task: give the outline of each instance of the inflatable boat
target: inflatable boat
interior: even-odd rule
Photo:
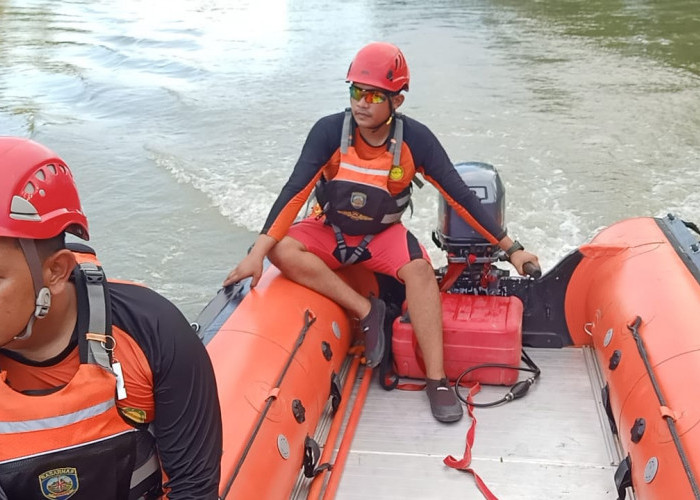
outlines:
[[[478,437],[489,452],[474,455],[495,495],[505,498],[579,498],[700,499],[700,403],[696,395],[700,379],[700,249],[696,226],[672,216],[631,218],[608,226],[541,276],[511,276],[501,252],[482,239],[441,200],[433,242],[446,252],[447,265],[435,271],[443,299],[446,372],[461,387],[482,383],[485,393],[497,395],[510,390],[485,416]],[[433,421],[421,392],[402,390],[418,384],[422,375],[421,357],[398,283],[358,268],[340,275],[363,294],[377,293],[389,303],[386,322],[391,347],[384,363],[373,371],[362,364],[362,343],[355,320],[327,298],[286,279],[270,265],[254,290],[245,281],[219,291],[194,322],[215,367],[223,416],[224,438],[220,499],[355,498],[435,498],[470,497],[470,483],[439,461],[439,454],[452,453],[472,418],[450,426]],[[486,163],[461,163],[455,167],[493,213],[502,220],[505,194],[496,170]],[[547,362],[529,374],[524,390],[516,389],[523,358]],[[576,370],[580,360],[585,360],[586,371]]]

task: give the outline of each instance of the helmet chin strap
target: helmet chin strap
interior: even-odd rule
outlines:
[[[44,285],[41,261],[38,254],[34,240],[21,238],[20,237],[19,242],[24,254],[30,270],[36,295],[34,312],[30,317],[24,329],[21,333],[14,337],[14,340],[26,340],[31,336],[35,320],[43,318],[48,314],[51,303],[51,294],[49,289]]]

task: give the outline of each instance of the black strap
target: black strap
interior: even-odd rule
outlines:
[[[320,447],[316,441],[309,436],[306,436],[304,446],[304,460],[303,464],[304,474],[307,478],[313,478],[325,470],[331,470],[332,468],[331,463],[325,463],[318,466],[317,465],[321,455]]]
[[[618,500],[625,500],[626,496],[626,488],[633,486],[631,475],[631,463],[629,455],[625,459],[621,461],[616,470],[614,476],[614,480],[618,495]]]
[[[340,377],[334,371],[331,376],[330,393],[332,415],[335,415],[342,400],[342,393]]]
[[[80,358],[81,362],[97,364],[111,371],[112,367],[112,351],[114,347],[113,343],[111,319],[109,301],[109,295],[106,285],[106,277],[102,267],[90,262],[84,262],[79,264],[75,273],[76,285],[84,287],[89,312],[87,330],[79,333],[78,338]],[[107,340],[103,341],[87,338],[88,333],[104,335]]]
[[[335,234],[339,256],[339,260],[342,265],[350,265],[356,263],[360,257],[361,257],[370,241],[372,240],[375,235],[374,234],[366,235],[362,240],[358,246],[354,248],[353,252],[348,255],[348,247],[340,228],[334,224],[330,224]]]

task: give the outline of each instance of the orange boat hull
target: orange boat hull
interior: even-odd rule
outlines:
[[[220,495],[227,498],[287,499],[303,466],[305,437],[313,435],[330,396],[332,375],[339,373],[353,339],[353,325],[343,310],[330,300],[282,277],[277,269],[271,267],[265,273],[256,288],[249,292],[206,346],[215,370],[222,413],[223,435],[222,477]],[[305,319],[314,319],[305,333]]]
[[[696,476],[700,469],[700,400],[696,396],[700,370],[700,285],[655,220],[650,218],[636,218],[617,223],[602,231],[588,244],[579,249],[584,257],[572,276],[567,291],[565,306],[569,329],[576,345],[592,343],[608,387],[610,415],[614,418],[622,446],[628,455],[635,494],[640,500],[667,498],[694,498],[691,485],[680,456],[685,456],[685,464]],[[680,444],[680,452],[674,441],[670,428],[675,428]],[[642,351],[648,360],[646,365]]]

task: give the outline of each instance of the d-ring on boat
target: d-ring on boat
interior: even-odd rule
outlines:
[[[518,388],[510,388],[510,403],[473,411],[480,421],[465,469],[477,471],[495,497],[511,499],[576,498],[700,499],[700,401],[696,396],[700,373],[700,252],[695,225],[672,216],[631,218],[608,226],[539,278],[513,276],[497,262],[503,257],[441,201],[434,242],[447,253],[447,265],[435,271],[443,292],[446,367],[452,380],[480,363],[496,363],[487,369],[470,371],[461,381],[486,384],[474,401],[498,400],[519,375],[501,366],[519,365],[521,346],[542,373]],[[246,281],[220,291],[200,314],[195,325],[214,363],[223,415],[224,440],[221,499],[355,498],[478,498],[476,483],[443,463],[447,455],[462,453],[470,417],[453,426],[434,422],[421,391],[388,390],[392,376],[421,378],[420,354],[412,337],[409,317],[401,311],[402,291],[396,282],[357,269],[340,275],[362,293],[377,293],[392,305],[386,327],[393,332],[393,356],[377,378],[362,363],[355,322],[335,303],[284,278],[270,265],[253,291]],[[455,166],[497,217],[503,217],[504,191],[496,170],[486,163],[462,163]]]

